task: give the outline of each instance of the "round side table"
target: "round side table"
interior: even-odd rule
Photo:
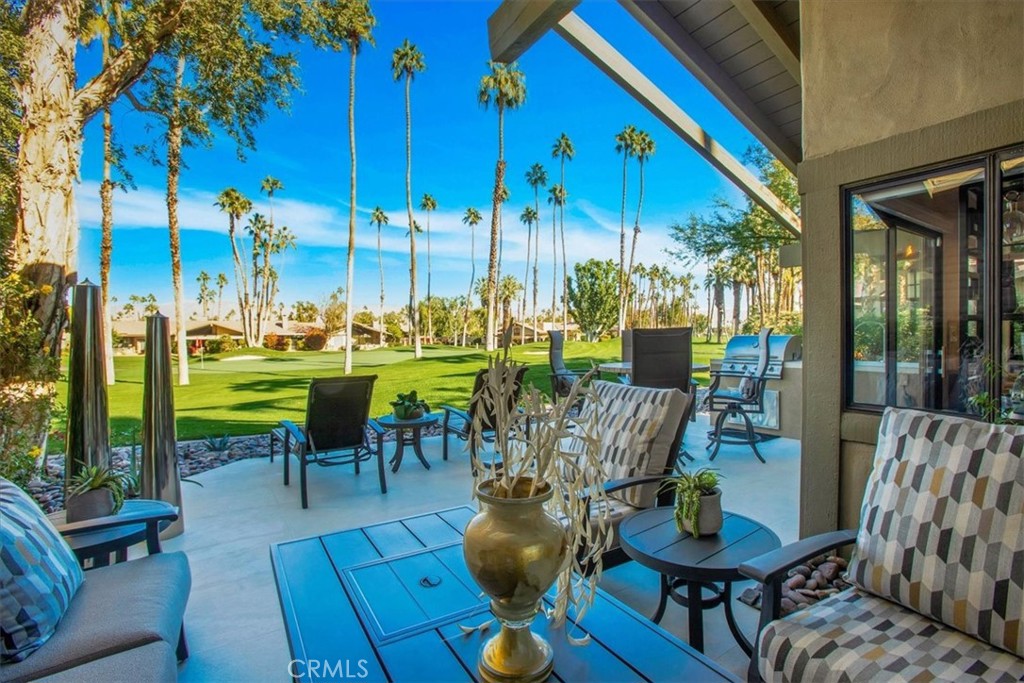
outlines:
[[[431,413],[426,413],[420,418],[405,420],[401,420],[390,414],[379,417],[376,421],[383,429],[396,431],[396,447],[395,454],[390,461],[393,473],[397,473],[402,463],[405,445],[410,445],[423,467],[429,470],[430,466],[422,451],[421,444],[421,430],[425,427],[436,425],[439,420],[439,415]]]
[[[658,608],[652,619],[657,624],[663,617],[669,597],[688,608],[689,643],[697,650],[703,653],[703,610],[723,605],[728,626],[742,649],[749,655],[752,651],[751,644],[738,628],[732,610],[731,582],[747,580],[738,571],[739,564],[782,546],[776,534],[762,524],[741,515],[725,512],[723,527],[719,534],[697,538],[676,529],[672,506],[642,510],[623,520],[619,528],[620,543],[626,554],[635,561],[661,574],[661,590]],[[711,591],[711,597],[704,597],[703,588]],[[685,587],[685,595],[679,591]]]

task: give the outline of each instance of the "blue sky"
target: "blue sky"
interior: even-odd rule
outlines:
[[[358,222],[355,302],[376,310],[378,279],[375,228],[369,225],[370,210],[380,204],[392,221],[383,231],[387,308],[397,308],[407,301],[409,257],[405,209],[404,91],[390,72],[391,51],[407,37],[422,50],[428,69],[413,82],[413,203],[428,191],[440,205],[431,218],[434,296],[465,295],[470,275],[470,238],[460,219],[469,205],[484,215],[476,235],[476,273],[485,273],[494,164],[497,151],[496,114],[476,105],[477,88],[488,58],[486,20],[498,5],[497,1],[421,2],[377,1],[371,5],[377,17],[376,48],[365,48],[357,63]],[[527,234],[517,217],[533,195],[523,176],[531,163],[542,162],[554,183],[559,169],[550,152],[553,141],[564,131],[574,142],[577,155],[567,167],[566,237],[570,263],[592,257],[617,258],[622,159],[614,150],[614,135],[630,122],[647,131],[656,139],[657,152],[646,166],[646,190],[638,259],[668,265],[680,272],[691,270],[662,252],[670,243],[668,226],[692,213],[708,210],[715,194],[740,200],[741,193],[648,112],[557,35],[549,33],[520,59],[528,90],[526,106],[506,115],[505,140],[511,198],[505,209],[504,270],[523,279]],[[290,114],[273,112],[257,132],[258,148],[240,162],[230,141],[222,137],[211,149],[186,149],[180,196],[185,297],[194,303],[199,271],[232,273],[226,216],[211,205],[222,189],[236,186],[266,214],[266,199],[258,194],[260,180],[270,173],[286,186],[275,198],[275,218],[297,234],[298,248],[281,259],[281,300],[288,305],[298,299],[318,301],[344,283],[348,221],[347,54],[302,48],[299,55],[303,87],[294,97]],[[115,240],[111,288],[122,302],[131,294],[155,294],[165,314],[173,311],[163,169],[135,156],[128,159],[138,190],[115,193]],[[586,0],[576,12],[641,69],[736,157],[756,140],[665,50],[614,1]],[[77,199],[82,227],[80,275],[98,281],[101,136],[98,118],[87,126]],[[147,118],[119,102],[113,115],[119,141],[128,149],[151,138]],[[542,195],[540,303],[551,301],[551,215]],[[426,293],[426,238],[418,239],[420,296]],[[637,176],[631,165],[627,223],[635,211]],[[89,73],[96,54],[84,49],[79,58],[83,78]],[[225,289],[225,312],[234,289]]]

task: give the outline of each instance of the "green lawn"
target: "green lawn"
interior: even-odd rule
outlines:
[[[265,432],[282,418],[302,421],[309,378],[343,375],[343,352],[275,352],[265,351],[262,360],[193,359],[190,370],[191,385],[175,388],[178,438],[184,440],[224,434],[245,435]],[[460,407],[468,404],[474,373],[486,364],[487,355],[484,351],[444,346],[427,346],[422,360],[413,360],[411,348],[402,347],[354,352],[354,374],[377,374],[371,415],[380,415],[391,411],[388,402],[399,392],[415,390],[434,407],[447,402]],[[117,382],[109,391],[112,438],[117,445],[127,444],[141,423],[143,357],[116,357],[115,362]],[[567,342],[565,356],[569,368],[590,368],[589,361],[606,361],[619,359],[619,341],[615,339],[595,343]],[[531,366],[525,379],[547,393],[550,389],[548,375],[547,342],[514,347],[513,357]],[[694,363],[703,363],[722,354],[723,345],[697,343],[694,347]],[[60,387],[59,396],[66,397],[66,386]],[[695,377],[706,384],[707,373]]]

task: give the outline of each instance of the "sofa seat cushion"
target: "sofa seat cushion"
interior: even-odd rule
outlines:
[[[872,472],[866,488],[855,551],[850,567],[851,582],[876,595],[890,600],[1024,658],[1024,467],[1024,427],[994,425],[964,418],[891,408],[884,413]]]
[[[817,683],[855,681],[985,681],[1002,683],[1019,682],[1024,676],[1024,660],[884,599],[853,588],[830,597],[811,607],[769,624],[762,632],[758,645],[760,674],[767,683],[795,681],[813,681]]]
[[[37,679],[37,683],[81,683],[87,681],[102,681],[106,683],[174,683],[177,679],[177,664],[174,646],[161,640],[154,642],[81,665],[52,675]]]
[[[83,581],[83,574],[75,555],[34,500],[25,492],[7,479],[0,478],[0,663],[18,662],[28,657],[52,637]]]
[[[3,667],[3,681],[32,680],[153,642],[163,641],[173,646],[177,643],[191,585],[190,571],[186,556],[179,552],[158,554],[88,571],[84,582],[56,631],[45,646],[23,661]]]

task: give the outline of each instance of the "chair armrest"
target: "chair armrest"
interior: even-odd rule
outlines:
[[[283,427],[289,435],[292,440],[293,440],[298,444],[306,444],[306,438],[301,429],[290,420],[282,420],[278,423]]]
[[[610,493],[645,484],[663,482],[668,475],[646,475],[644,476],[637,476],[607,481],[603,487],[605,493]]]
[[[847,529],[820,534],[809,537],[757,557],[741,564],[738,569],[741,574],[762,583],[771,583],[784,577],[790,569],[820,555],[828,550],[851,544],[856,541],[857,531],[852,529]]]
[[[439,407],[446,413],[451,413],[468,423],[471,423],[471,418],[467,411],[448,405],[443,405]]]
[[[385,431],[383,427],[374,419],[371,418],[367,420],[367,426],[377,435],[384,435]]]
[[[72,537],[79,534],[84,534],[102,531],[128,525],[145,525],[146,533],[147,553],[154,554],[161,552],[159,536],[161,522],[174,522],[180,517],[178,508],[164,501],[146,501],[152,503],[147,509],[122,511],[118,514],[63,524],[56,527],[59,533],[65,536]]]

